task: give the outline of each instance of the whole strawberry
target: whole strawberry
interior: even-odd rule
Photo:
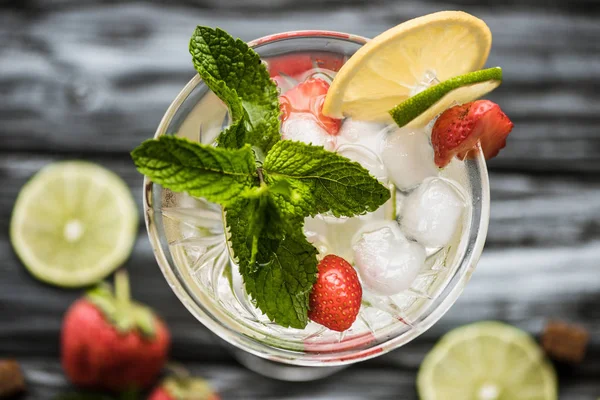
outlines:
[[[162,381],[160,385],[150,394],[147,400],[218,400],[220,399],[218,395],[204,379],[193,377],[185,377],[181,378],[177,377],[169,377]]]
[[[107,285],[102,285],[88,292],[85,297],[76,301],[68,310],[63,321],[61,336],[61,360],[64,371],[71,381],[77,386],[114,391],[122,391],[132,389],[140,389],[150,386],[159,374],[167,358],[170,341],[170,336],[166,326],[149,308],[130,300],[128,279],[125,271],[119,271],[115,276],[116,296]]]
[[[356,319],[360,309],[362,298],[362,288],[355,270],[347,261],[337,255],[327,255],[318,265],[318,275],[311,294],[308,315],[310,319],[332,330],[341,332],[350,328]]]
[[[447,165],[455,155],[464,160],[472,150],[476,149],[479,143],[486,159],[494,158],[506,143],[506,138],[513,128],[513,124],[510,120],[502,111],[498,105],[488,100],[480,100],[452,107],[443,112],[436,121],[432,130],[431,141],[435,153],[434,157],[436,165],[441,168]]]

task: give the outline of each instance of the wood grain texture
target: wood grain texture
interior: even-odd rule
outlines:
[[[194,73],[185,43],[196,24],[217,25],[247,40],[280,31],[299,29],[349,30],[370,37],[408,18],[445,7],[437,4],[427,5],[390,1],[361,6],[327,7],[321,12],[295,10],[286,14],[280,14],[285,7],[248,15],[232,7],[226,11],[204,7],[167,7],[156,4],[127,4],[61,8],[57,11],[31,15],[13,11],[5,12],[0,18],[0,34],[5,40],[0,56],[0,116],[3,122],[0,140],[6,150],[111,152],[128,150],[152,134],[168,104]],[[594,88],[600,86],[600,54],[595,38],[600,37],[600,25],[592,16],[505,9],[499,11],[470,6],[466,8],[486,20],[494,33],[494,44],[488,65],[503,65],[506,82],[489,98],[500,103],[517,125],[502,158],[493,161],[494,168],[550,171],[597,172],[600,168],[600,144],[597,133],[600,126],[600,103]]]
[[[596,399],[600,394],[600,279],[597,271],[600,255],[600,94],[599,3],[594,0],[559,1],[511,0],[500,5],[483,5],[475,0],[458,0],[452,5],[438,1],[352,0],[231,0],[186,0],[146,2],[95,0],[0,0],[0,218],[0,357],[16,356],[23,364],[30,389],[25,400],[46,400],[69,388],[57,360],[61,316],[80,292],[60,290],[37,282],[22,267],[10,247],[8,229],[12,205],[22,184],[42,166],[59,159],[84,158],[104,165],[125,178],[141,207],[141,179],[129,160],[128,151],[152,134],[169,103],[194,73],[185,44],[196,24],[217,25],[247,40],[275,32],[296,29],[324,29],[348,31],[370,37],[406,19],[440,9],[460,8],[486,19],[495,37],[489,65],[503,65],[506,81],[492,96],[517,124],[503,155],[491,162],[492,211],[487,246],[477,270],[459,301],[439,323],[407,346],[376,359],[350,367],[331,380],[306,384],[282,383],[257,376],[239,366],[217,338],[192,317],[172,293],[156,265],[143,225],[127,267],[131,275],[134,297],[155,307],[171,327],[174,335],[173,358],[211,380],[225,399],[417,399],[413,382],[422,358],[443,333],[461,324],[484,319],[500,319],[537,334],[550,316],[581,324],[593,333],[588,358],[578,367],[559,366],[561,400]]]

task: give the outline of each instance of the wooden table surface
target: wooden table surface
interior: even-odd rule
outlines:
[[[34,172],[52,161],[77,158],[95,161],[115,171],[127,181],[141,207],[141,178],[135,171],[127,153],[143,140],[151,137],[168,104],[194,73],[187,50],[187,41],[196,24],[219,26],[246,40],[281,31],[300,29],[323,29],[348,31],[370,37],[409,18],[443,9],[464,9],[486,20],[494,34],[494,42],[488,65],[504,67],[505,82],[490,98],[499,103],[516,124],[505,151],[489,164],[492,193],[491,221],[487,245],[475,274],[461,298],[438,324],[410,344],[387,355],[350,367],[329,380],[305,384],[290,384],[262,378],[238,365],[220,344],[220,340],[194,319],[173,295],[155,263],[143,225],[127,267],[132,277],[134,296],[158,309],[170,325],[174,338],[172,357],[212,381],[224,399],[417,399],[414,382],[421,359],[442,334],[459,325],[488,318],[506,321],[538,335],[547,318],[558,318],[583,325],[593,333],[588,355],[583,365],[559,368],[560,399],[596,399],[600,394],[600,66],[600,4],[596,0],[548,1],[525,0],[480,4],[475,0],[460,0],[451,5],[442,1],[398,0],[188,0],[140,2],[97,0],[0,0],[0,289],[0,357],[15,357],[22,363],[31,392],[23,398],[46,400],[69,388],[57,361],[61,314],[81,292],[62,290],[36,282],[22,267],[9,244],[8,228],[11,211],[19,189]]]

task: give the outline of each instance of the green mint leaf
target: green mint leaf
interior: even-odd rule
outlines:
[[[271,192],[274,201],[281,213],[287,219],[297,217],[313,216],[320,212],[314,211],[321,208],[317,204],[316,199],[312,192],[313,188],[312,185],[308,184],[301,180],[291,179],[275,175],[266,175],[265,179],[269,183],[270,187],[281,188],[285,188],[285,191],[280,189]]]
[[[284,237],[275,250],[271,249],[264,249],[265,252],[270,253],[270,261],[254,271],[249,271],[243,276],[246,290],[255,301],[259,309],[268,316],[270,320],[282,326],[302,329],[308,324],[308,310],[310,293],[316,280],[317,266],[317,251],[306,239],[302,231],[302,224],[298,224],[294,229],[288,227]]]
[[[270,251],[276,249],[283,235],[283,226],[280,214],[268,192],[268,188],[264,184],[259,188],[247,192],[226,208],[226,221],[230,234],[231,247],[240,269],[240,273],[244,276],[248,273],[256,270],[260,265],[269,261]]]
[[[187,192],[192,196],[203,197],[210,201],[225,205],[237,199],[241,194],[255,185],[257,181],[257,175],[253,150],[248,145],[236,150],[227,150],[192,142],[186,139],[173,136],[162,136],[157,140],[147,140],[132,152],[132,158],[139,172],[147,176],[154,182],[176,192]]]
[[[218,140],[219,147],[238,148],[247,143],[257,146],[266,153],[280,138],[279,105],[277,88],[265,66],[261,61],[259,55],[240,39],[235,39],[222,29],[198,26],[190,40],[189,49],[196,69],[208,87],[228,106],[232,122],[231,126],[221,134]]]
[[[216,140],[218,147],[230,149],[235,149],[243,147],[246,142],[247,138],[247,134],[246,129],[244,125],[241,120],[233,123],[220,133]]]
[[[275,200],[275,194],[286,193],[287,185],[275,185],[272,190],[264,184],[259,188],[245,192],[243,196],[226,208],[226,221],[230,235],[231,246],[247,291],[255,301],[257,306],[274,322],[287,327],[303,328],[308,320],[308,298],[316,277],[316,249],[307,241],[302,232],[303,218],[281,218],[281,213]]]
[[[322,147],[310,145],[294,141],[281,141],[276,143],[266,157],[263,166],[266,184],[272,185],[282,180],[288,180],[291,188],[290,194],[286,195],[281,193],[274,195],[278,207],[286,214],[309,216],[331,211],[335,217],[346,216],[352,216],[374,211],[390,198],[390,191],[358,163],[350,160],[335,153],[327,151]]]

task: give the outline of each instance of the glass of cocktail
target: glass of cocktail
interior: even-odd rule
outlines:
[[[369,41],[356,35],[325,31],[295,31],[268,36],[248,43],[266,65],[273,80],[277,82],[281,103],[291,107],[284,111],[281,126],[282,139],[313,144],[357,162],[391,192],[389,198],[378,209],[353,216],[340,216],[325,212],[304,219],[303,234],[319,253],[319,261],[334,253],[355,268],[362,287],[362,296],[357,315],[348,328],[336,329],[310,320],[302,329],[282,325],[272,320],[248,293],[230,241],[231,233],[226,224],[227,214],[222,207],[197,196],[170,190],[147,177],[144,183],[144,204],[147,229],[157,261],[171,287],[188,310],[209,329],[232,345],[238,358],[250,368],[273,377],[292,380],[308,380],[328,375],[338,367],[378,356],[408,343],[439,320],[459,296],[477,264],[485,241],[489,216],[489,186],[483,146],[477,147],[460,158],[454,158],[442,169],[436,168],[431,140],[433,121],[401,128],[391,120],[362,120],[349,117],[339,121],[332,134],[328,122],[315,118],[314,107],[320,111],[323,104],[299,97],[314,95],[314,85],[330,85],[340,68]],[[221,132],[233,121],[228,109],[197,74],[184,88],[170,106],[157,129],[155,139],[174,134],[190,141],[214,146]],[[412,83],[408,98],[440,83],[434,67],[417,72],[419,79]],[[298,110],[295,106],[305,101],[307,108]]]

